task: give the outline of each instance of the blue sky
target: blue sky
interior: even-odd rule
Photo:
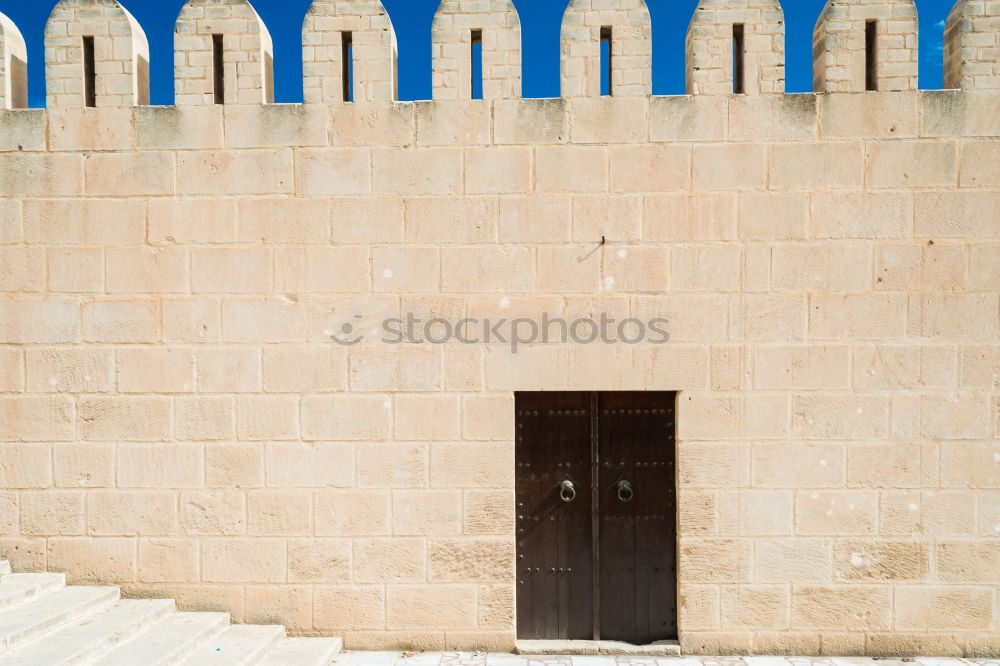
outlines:
[[[529,97],[555,97],[559,90],[559,26],[567,0],[514,0],[522,21],[525,69],[524,94]],[[383,0],[396,28],[399,45],[401,99],[428,99],[430,95],[430,26],[438,0]],[[301,102],[301,24],[311,0],[251,0],[272,33],[275,51],[276,102]],[[654,94],[684,94],[684,36],[697,0],[648,0],[654,28]],[[184,0],[120,0],[143,26],[151,46],[152,104],[170,104],[173,99],[172,64],[172,29]],[[789,93],[811,91],[811,53],[812,29],[825,0],[783,0],[787,26],[787,85]],[[44,85],[42,36],[45,22],[55,0],[0,0],[0,11],[16,22],[29,46],[30,105],[44,107]],[[921,31],[921,88],[938,89],[942,81],[941,51],[943,26],[953,0],[917,0]]]

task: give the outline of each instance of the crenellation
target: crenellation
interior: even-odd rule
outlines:
[[[396,34],[390,20],[380,0],[315,0],[310,7],[303,24],[303,39],[304,101],[308,104],[315,103],[391,101],[398,97]],[[344,58],[348,53],[351,57],[350,67],[353,80],[345,84],[343,77],[345,67]]]
[[[650,16],[645,0],[571,0],[563,17],[561,36],[561,96],[565,98],[598,97],[602,96],[602,78],[608,79],[608,96],[649,96],[652,91],[652,32]],[[608,44],[610,64],[602,56],[603,42]]]
[[[66,108],[132,106],[149,104],[149,47],[144,31],[132,15],[116,0],[60,0],[50,15],[45,27],[46,105],[49,109]]]
[[[814,89],[818,92],[862,92],[867,90],[896,91],[916,90],[918,86],[918,31],[917,10],[913,0],[828,0],[817,22],[814,33]]]
[[[944,48],[944,87],[967,90],[994,90],[1000,88],[1000,5],[994,0],[958,0],[950,13],[945,27]]]
[[[219,104],[266,104],[274,102],[273,51],[271,38],[267,28],[248,0],[188,0],[180,11],[175,27],[174,48],[175,102],[176,106]]]
[[[689,26],[686,40],[687,62],[687,93],[693,95],[750,94],[785,93],[785,27],[783,13],[778,0],[700,0]]]
[[[522,93],[521,76],[522,60],[520,20],[512,0],[443,0],[437,9],[432,26],[432,87],[434,100],[473,99],[474,44],[480,44],[479,85],[482,99],[519,99]]]

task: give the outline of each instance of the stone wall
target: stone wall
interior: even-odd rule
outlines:
[[[0,109],[22,108],[27,106],[27,92],[26,47],[23,37],[15,24],[7,17],[0,13]]]
[[[296,633],[343,635],[349,647],[510,649],[514,644],[514,392],[534,390],[677,390],[679,643],[686,652],[994,656],[1000,651],[1000,94],[987,77],[961,79],[966,91],[780,94],[783,59],[780,9],[760,3],[703,1],[690,30],[692,96],[652,97],[627,86],[597,99],[591,75],[564,99],[387,101],[268,104],[266,29],[245,2],[191,0],[178,23],[178,86],[178,105],[0,111],[0,556],[21,570],[65,571],[73,582],[118,583],[132,596],[175,596],[183,609],[231,611],[237,621],[285,623]],[[382,321],[410,313],[421,318],[662,317],[669,319],[669,344],[461,344],[384,344]],[[214,34],[224,35],[228,103],[217,105],[202,46]],[[743,21],[748,95],[731,95],[732,70],[719,50]],[[585,25],[647,27],[639,0]],[[646,40],[629,45],[638,76],[620,78],[622,86],[646,85]],[[306,26],[325,31],[320,12]]]
[[[1000,422],[998,310],[1000,251],[1000,146],[995,93],[943,92],[383,104],[22,111],[2,114],[0,274],[0,554],[21,569],[65,570],[73,581],[122,583],[132,595],[176,595],[184,609],[229,609],[239,621],[283,621],[299,632],[343,634],[353,647],[511,647],[513,639],[513,391],[539,389],[678,390],[680,643],[689,652],[996,654],[1000,643]],[[449,317],[598,313],[668,317],[672,339],[667,346],[549,346],[383,345],[373,336],[353,348],[331,342],[346,322],[365,334],[385,316],[403,312]]]

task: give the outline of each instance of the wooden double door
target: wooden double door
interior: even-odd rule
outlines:
[[[583,639],[618,640],[640,645],[677,638],[676,567],[675,394],[667,392],[531,392],[516,395],[517,632],[520,639]]]

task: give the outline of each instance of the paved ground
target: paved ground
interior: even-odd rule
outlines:
[[[334,663],[338,666],[690,666],[1000,666],[1000,659],[952,659],[930,658],[900,659],[778,657],[684,657],[678,658],[575,656],[527,657],[507,654],[463,653],[429,653],[403,654],[396,652],[361,652],[345,651],[338,656]]]

